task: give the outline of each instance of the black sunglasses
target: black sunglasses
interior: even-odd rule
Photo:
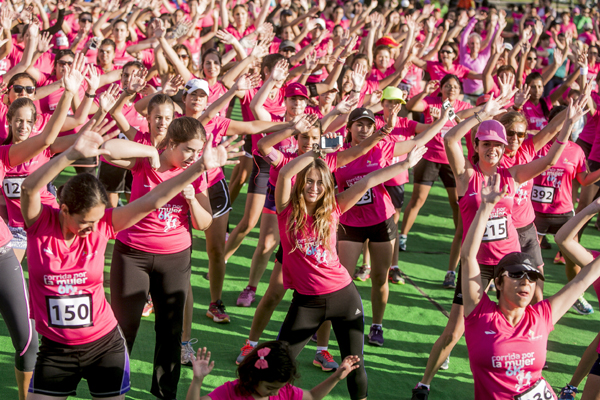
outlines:
[[[530,61],[536,61],[537,59],[538,58],[531,57],[527,57],[527,60]]]
[[[73,65],[73,61],[69,61],[59,60],[57,62],[58,64],[63,66],[65,65],[69,65],[69,66]]]
[[[187,59],[190,57],[186,54],[178,54],[178,57],[183,59]]]
[[[87,23],[85,22],[91,23],[93,22],[92,19],[87,18],[83,18],[79,21],[82,23]]]
[[[512,136],[516,135],[520,138],[524,138],[527,136],[527,132],[520,132],[513,130],[507,130],[506,132],[507,136]]]
[[[519,272],[507,272],[507,276],[511,278],[512,279],[520,280],[524,278],[525,277],[531,282],[536,282],[538,279],[538,275],[533,272],[521,271]]]
[[[440,54],[444,54],[444,53],[448,54],[452,54],[454,53],[453,50],[440,50]]]
[[[34,93],[36,88],[33,86],[27,86],[17,85],[13,85],[12,88],[16,94],[21,94],[25,89],[28,94],[32,94]]]

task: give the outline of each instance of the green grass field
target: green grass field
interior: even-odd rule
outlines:
[[[365,360],[369,381],[369,399],[411,399],[411,389],[421,378],[432,345],[444,328],[447,318],[410,283],[401,286],[391,285],[389,302],[384,322],[385,346],[381,348],[365,345]],[[258,227],[252,231],[228,265],[223,298],[232,321],[229,325],[217,325],[204,316],[209,302],[209,283],[205,278],[208,266],[203,233],[195,231],[192,271],[192,282],[195,302],[192,337],[198,338],[198,345],[207,346],[212,352],[216,367],[203,386],[204,394],[226,381],[235,378],[235,359],[248,334],[255,307],[241,308],[234,306],[238,295],[246,285],[252,255],[258,241]],[[445,190],[436,182],[408,240],[408,251],[400,254],[400,267],[420,289],[449,312],[453,291],[443,289],[441,285],[447,267],[453,227]],[[571,311],[558,324],[548,343],[548,369],[543,374],[557,391],[568,382],[584,350],[600,329],[598,303],[591,288],[585,295],[596,311],[592,316],[581,316]],[[433,381],[430,399],[448,400],[473,398],[473,384],[464,337],[451,354],[450,370],[440,372]],[[133,399],[155,399],[149,392],[154,342],[153,317],[143,319],[135,347],[131,356],[132,389],[126,397]],[[0,376],[4,376],[0,391],[0,399],[17,399],[13,365],[14,352],[5,324],[0,321]],[[310,343],[298,358],[299,370],[302,376],[296,385],[309,389],[326,378],[327,374],[311,364],[316,349],[314,343]],[[553,244],[554,249],[544,251],[547,279],[545,289],[547,295],[557,292],[566,282],[564,267],[551,263],[557,248]],[[287,293],[263,335],[262,340],[273,340],[286,313],[292,293]],[[370,281],[357,284],[363,300],[366,318],[366,334],[371,321]],[[600,233],[590,224],[583,239],[583,244],[588,248],[598,249]],[[230,218],[231,229],[241,219],[245,197],[245,188],[237,200]],[[179,400],[184,399],[192,376],[191,368],[183,367],[178,394]],[[344,381],[331,392],[330,399],[348,399],[347,386]],[[258,287],[258,299],[266,291],[272,262]],[[77,399],[91,399],[86,383],[82,382],[79,386]],[[329,349],[339,362],[339,353],[333,333]],[[105,277],[108,281],[112,244],[106,254]],[[58,180],[63,181],[74,172],[66,171]],[[406,187],[408,200],[413,188],[409,183]]]

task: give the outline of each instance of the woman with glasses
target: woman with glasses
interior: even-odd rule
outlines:
[[[497,176],[501,186],[505,188],[507,194],[496,207],[488,221],[482,244],[478,245],[477,262],[482,272],[483,290],[487,289],[494,275],[494,266],[498,264],[505,254],[521,251],[519,236],[513,221],[513,215],[518,198],[517,191],[520,186],[556,164],[567,143],[573,124],[584,114],[582,109],[586,99],[581,99],[567,111],[567,120],[553,145],[545,156],[524,164],[504,165],[502,160],[506,150],[509,146],[505,126],[492,118],[504,112],[501,108],[506,100],[492,98],[487,102],[482,110],[450,130],[444,138],[449,164],[456,179],[461,219],[464,227],[462,237],[463,242],[481,202],[481,188],[487,186],[491,177]],[[442,365],[464,332],[465,322],[462,315],[469,315],[463,308],[463,296],[461,282],[461,270],[459,270],[455,294],[448,323],[443,333],[433,346],[423,379],[413,390],[413,399],[426,399],[429,393],[431,381],[437,371]],[[468,160],[463,154],[461,139],[478,126],[474,140],[474,155]],[[532,288],[531,297],[535,294]]]
[[[440,39],[443,43],[437,54],[439,61],[424,61],[426,58],[418,59],[414,58],[411,60],[415,66],[424,70],[430,74],[431,80],[435,81],[439,81],[449,74],[454,75],[461,81],[464,79],[478,80],[482,80],[482,75],[471,70],[455,62],[458,58],[459,51],[457,45],[451,42],[443,42],[446,35],[446,26],[444,26],[445,31],[441,35]],[[434,48],[429,54],[434,55],[436,49]]]

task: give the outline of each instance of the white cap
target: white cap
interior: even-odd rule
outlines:
[[[316,24],[320,25],[322,28],[323,29],[325,30],[326,28],[325,20],[321,18],[318,18],[315,20]]]
[[[504,43],[504,48],[509,51],[512,51],[513,49],[513,48],[512,44],[508,43]]]
[[[409,0],[402,0],[401,3],[401,7],[406,8],[410,5]]]
[[[203,90],[208,97],[209,93],[209,88],[208,83],[206,80],[198,79],[190,79],[192,80],[188,81],[184,88],[185,93],[191,93],[199,89]]]

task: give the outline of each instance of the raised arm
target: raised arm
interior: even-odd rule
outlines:
[[[124,139],[112,139],[103,144],[102,148],[108,151],[108,154],[103,157],[110,163],[122,168],[130,170],[133,168],[138,158],[148,158],[153,168],[157,168],[160,167],[160,163],[158,150],[154,146],[150,146]]]
[[[424,112],[428,105],[424,100],[424,98],[434,93],[439,87],[439,81],[435,80],[430,80],[426,85],[423,91],[410,99],[406,104],[406,108],[411,111],[420,112]]]
[[[395,143],[394,156],[399,156],[407,153],[416,147],[422,147],[431,140],[439,133],[448,121],[450,108],[442,111],[440,117],[426,129],[417,135],[412,139],[405,141]],[[399,112],[400,107],[398,107]]]
[[[253,98],[250,104],[250,108],[257,119],[264,121],[271,121],[271,114],[264,108],[264,104],[273,88],[277,82],[282,82],[285,80],[288,73],[288,61],[284,59],[278,62],[273,68],[269,77]]]
[[[318,116],[315,114],[305,114],[296,121],[294,126],[275,132],[260,139],[257,144],[257,148],[259,152],[270,164],[274,166],[278,165],[281,158],[281,154],[278,150],[274,149],[274,146],[286,139],[294,135],[299,135],[308,132],[317,120]]]

